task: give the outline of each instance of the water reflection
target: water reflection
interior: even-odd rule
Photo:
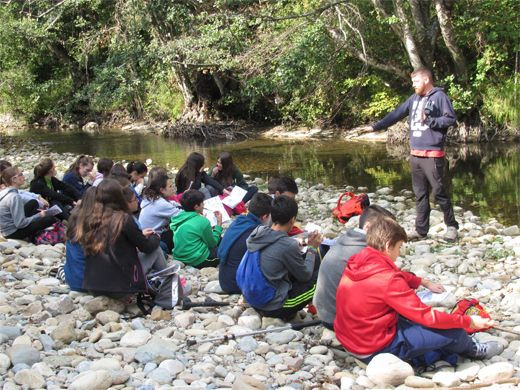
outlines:
[[[117,133],[94,135],[82,134],[32,134],[28,136],[48,143],[52,150],[59,152],[85,153],[127,160],[152,158],[155,164],[173,167],[179,167],[191,151],[201,151],[206,157],[208,166],[213,165],[220,151],[230,151],[239,167],[245,172],[264,178],[276,173],[287,174],[314,182],[344,186],[365,186],[372,190],[379,186],[391,186],[396,190],[411,189],[410,167],[407,160],[409,153],[407,146],[392,147],[382,144],[360,143],[336,141],[286,142],[267,140],[250,140],[238,143],[213,145],[167,139],[151,135],[132,135]],[[452,179],[450,189],[454,204],[475,211],[485,218],[494,217],[507,224],[520,224],[520,144],[493,144],[489,145],[466,145],[447,148],[447,175]]]

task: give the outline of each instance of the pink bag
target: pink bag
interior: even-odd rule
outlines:
[[[54,245],[60,243],[64,243],[66,240],[65,233],[65,227],[62,222],[57,222],[50,226],[52,227],[46,229],[42,231],[36,235],[34,241],[36,245],[40,245],[44,244],[49,245]]]

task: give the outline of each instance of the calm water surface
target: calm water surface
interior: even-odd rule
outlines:
[[[404,148],[388,147],[382,144],[335,141],[314,141],[296,142],[265,140],[251,140],[235,143],[205,144],[167,139],[153,135],[132,135],[113,132],[98,135],[51,133],[22,135],[46,143],[54,152],[67,152],[88,154],[122,160],[145,160],[150,157],[155,165],[179,167],[191,151],[199,151],[205,155],[208,166],[213,165],[219,153],[224,150],[231,152],[236,163],[243,172],[264,178],[275,173],[287,174],[314,182],[344,186],[367,186],[371,192],[378,186],[392,186],[394,190],[411,189],[410,171],[407,159],[408,151]],[[454,204],[472,210],[483,218],[495,217],[504,224],[520,224],[520,144],[487,144],[460,146],[448,148],[447,171],[451,181],[450,189]]]

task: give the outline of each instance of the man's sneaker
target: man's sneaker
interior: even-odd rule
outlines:
[[[476,341],[473,341],[473,345],[472,350],[468,355],[469,357],[477,359],[489,359],[493,357],[502,353],[504,349],[503,345],[495,341],[491,341],[484,343],[480,343]]]
[[[407,237],[408,241],[418,241],[426,238],[428,236],[426,235],[422,235],[420,234],[415,230],[412,231],[407,233]]]
[[[446,241],[452,242],[456,241],[458,237],[458,233],[456,228],[452,226],[450,226],[446,228],[448,229],[443,237],[443,239]]]

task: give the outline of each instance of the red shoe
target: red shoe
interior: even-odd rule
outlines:
[[[309,303],[307,307],[307,311],[312,314],[314,315],[317,314],[317,310],[315,306],[311,303]]]

